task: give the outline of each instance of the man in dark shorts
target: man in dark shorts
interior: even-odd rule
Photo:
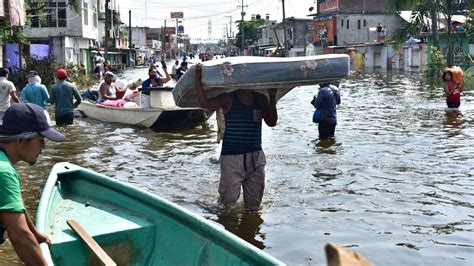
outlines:
[[[74,117],[74,110],[81,102],[81,97],[74,84],[67,81],[68,74],[65,69],[59,69],[56,74],[57,79],[58,77],[58,82],[52,86],[52,91],[50,97],[50,103],[55,105],[55,117],[56,125],[72,125]],[[73,102],[74,98],[77,101]]]
[[[261,146],[262,118],[270,128],[276,125],[278,118],[276,106],[276,89],[268,90],[269,100],[263,95],[247,89],[243,89],[229,93],[225,93],[209,99],[205,95],[202,84],[202,64],[197,64],[195,70],[195,79],[196,93],[201,107],[209,109],[223,109],[225,120],[225,128],[220,159],[221,173],[219,189],[221,207],[227,209],[237,202],[243,187],[244,203],[246,210],[255,211],[261,205],[265,184],[265,172],[266,158]]]

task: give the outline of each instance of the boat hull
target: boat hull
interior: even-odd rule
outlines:
[[[52,241],[52,246],[41,244],[42,253],[52,265],[93,265],[98,263],[94,256],[67,225],[65,220],[74,219],[90,234],[118,265],[283,265],[283,263],[237,237],[216,224],[190,212],[179,206],[154,195],[86,169],[67,163],[59,163],[53,167],[41,197],[37,215],[37,228],[49,234]]]
[[[213,113],[208,111],[209,110],[194,108],[168,108],[164,109],[158,108],[133,108],[113,107],[98,105],[84,100],[77,108],[86,116],[103,122],[116,123],[151,128],[156,131],[171,130],[195,125],[206,121]]]

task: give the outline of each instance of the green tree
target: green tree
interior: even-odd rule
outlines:
[[[469,13],[469,17],[470,19],[466,21],[466,26],[467,36],[472,36],[474,33],[474,9],[471,9]]]
[[[432,29],[434,41],[434,45],[437,46],[439,41],[439,34],[436,26],[438,23],[438,13],[442,13],[446,20],[447,40],[447,65],[451,68],[453,61],[453,49],[451,41],[451,27],[450,27],[453,15],[455,14],[458,9],[459,1],[453,0],[389,0],[389,9],[396,12],[404,10],[413,10],[420,11],[421,19],[423,19],[428,13],[432,20]]]
[[[242,44],[242,27],[243,25],[244,33],[244,47],[246,47],[253,44],[258,40],[260,31],[259,33],[258,27],[264,24],[266,20],[262,19],[257,19],[253,18],[252,20],[248,21],[244,21],[241,23],[240,21],[236,22],[238,25],[239,31],[236,36],[235,45],[241,49],[243,49]]]

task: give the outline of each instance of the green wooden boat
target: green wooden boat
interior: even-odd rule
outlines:
[[[97,265],[100,261],[76,234],[67,225],[66,221],[72,219],[78,222],[82,227],[105,251],[118,265],[284,265],[281,261],[260,250],[227,231],[220,226],[197,215],[173,203],[124,183],[70,163],[58,163],[53,167],[42,193],[37,215],[37,225],[38,229],[49,234],[52,241],[51,249],[45,243],[41,244],[42,253],[52,265]]]

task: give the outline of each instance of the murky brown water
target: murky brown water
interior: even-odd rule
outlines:
[[[147,129],[100,123],[90,119],[77,119],[74,126],[61,130],[68,136],[69,142],[59,144],[49,142],[37,165],[33,167],[20,165],[27,204],[31,212],[35,212],[43,184],[53,163],[66,160],[129,183],[161,196],[224,226],[232,232],[290,265],[325,265],[324,245],[329,242],[341,244],[363,254],[378,265],[474,265],[474,153],[473,144],[474,89],[465,88],[460,113],[446,113],[442,89],[430,89],[421,82],[417,75],[406,76],[398,73],[355,73],[341,84],[342,104],[338,110],[338,123],[335,142],[319,142],[317,129],[311,122],[312,108],[310,101],[316,89],[311,87],[295,89],[278,103],[279,121],[275,128],[264,127],[263,144],[267,157],[267,179],[263,207],[259,213],[247,214],[239,207],[228,213],[219,213],[215,207],[219,177],[218,146],[214,141],[216,136],[215,118],[211,118],[207,123],[194,129],[169,133],[157,133]],[[18,260],[9,245],[0,247],[0,264],[14,264]],[[146,76],[146,69],[136,69],[126,73],[125,78],[131,80]]]

